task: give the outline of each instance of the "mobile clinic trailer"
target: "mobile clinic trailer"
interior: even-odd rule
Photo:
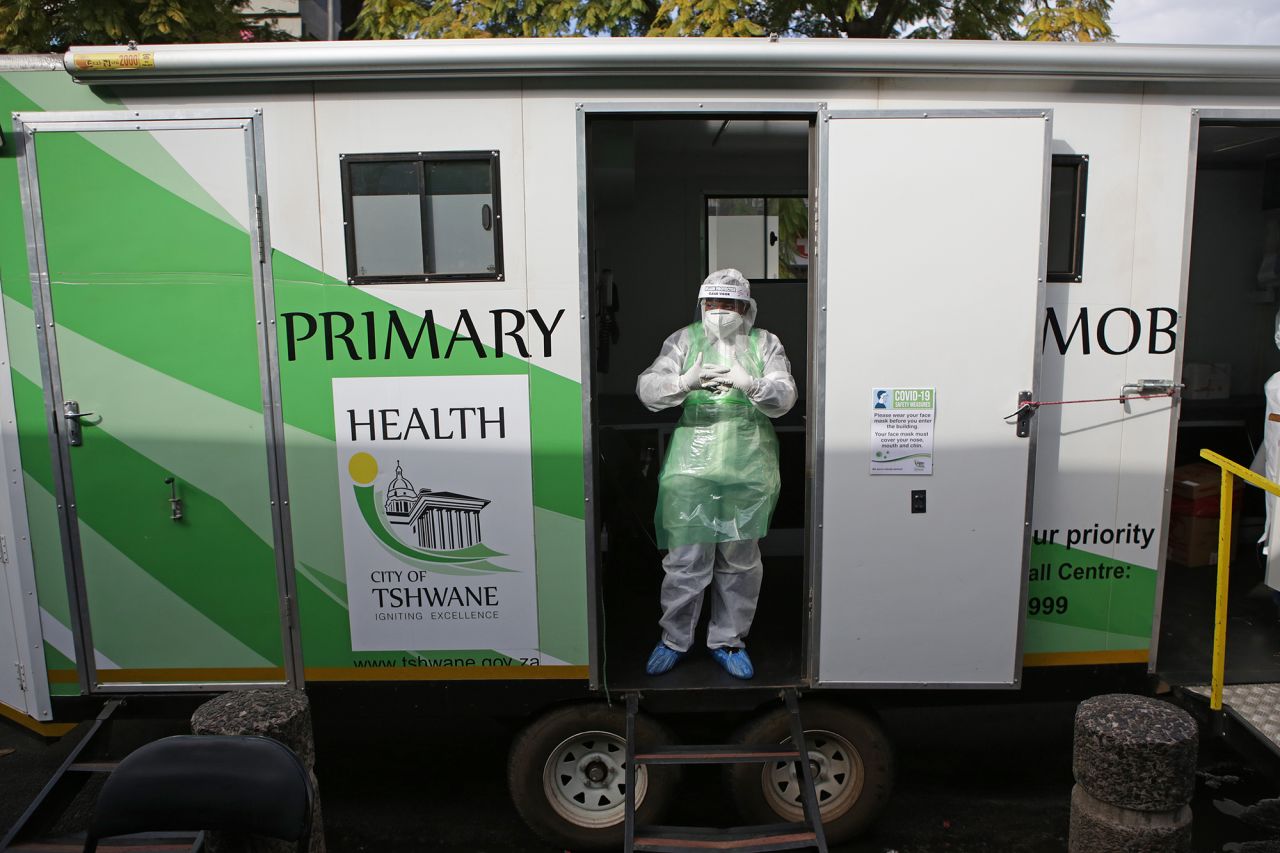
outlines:
[[[9,57],[0,68],[0,274],[3,283],[0,412],[8,500],[0,524],[7,610],[0,698],[15,717],[54,720],[59,696],[228,689],[249,685],[536,679],[595,701],[548,705],[514,748],[511,783],[521,810],[544,834],[577,844],[612,839],[622,818],[616,720],[603,703],[606,691],[797,686],[832,693],[814,753],[825,814],[838,836],[864,824],[887,784],[880,735],[851,705],[877,689],[1018,687],[1023,666],[1158,662],[1173,469],[1199,441],[1177,392],[1188,363],[1230,363],[1229,422],[1262,423],[1261,384],[1274,368],[1275,279],[1256,274],[1280,227],[1263,208],[1263,179],[1280,144],[1280,50],[918,42],[591,39],[76,48],[64,57]],[[752,644],[757,680],[731,684],[697,655],[660,680],[641,673],[655,635],[658,554],[650,537],[655,477],[673,420],[641,411],[632,387],[666,335],[691,320],[697,281],[724,265],[751,277],[762,323],[788,347],[802,400],[779,424],[784,491],[765,547],[767,574]],[[756,767],[735,778],[742,804],[786,816],[796,808],[786,773]],[[666,776],[640,772],[636,796],[659,803]]]

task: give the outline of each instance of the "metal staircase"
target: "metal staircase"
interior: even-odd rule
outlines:
[[[109,744],[112,726],[124,701],[116,699],[107,702],[94,720],[86,722],[82,736],[34,800],[0,841],[0,853],[80,853],[84,846],[84,831],[69,831],[64,823],[78,823],[74,818],[85,818],[83,814],[73,814],[77,800],[92,778],[110,774],[120,762],[113,755]],[[115,853],[194,853],[203,847],[204,834],[196,832],[147,832],[107,839],[97,846],[99,851]]]
[[[761,744],[664,745],[637,753],[635,720],[641,696],[635,692],[626,694],[625,837],[624,852],[649,851],[656,853],[688,853],[695,850],[726,850],[743,853],[810,848],[826,853],[827,847],[820,819],[813,777],[794,687],[780,691],[791,721],[791,745]],[[635,779],[637,765],[696,764],[773,763],[792,760],[798,767],[797,777],[801,784],[804,822],[731,827],[636,826]]]

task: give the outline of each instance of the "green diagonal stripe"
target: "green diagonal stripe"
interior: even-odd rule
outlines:
[[[261,388],[258,376],[258,330],[254,318],[249,236],[123,166],[76,133],[37,134],[42,202],[56,322],[126,357],[251,410],[261,411]],[[92,175],[92,194],[86,194],[86,175]],[[65,289],[74,299],[59,296]]]
[[[226,506],[190,482],[182,484],[185,519],[176,523],[169,518],[169,487],[163,483],[169,472],[101,430],[84,429],[84,447],[73,450],[73,471],[81,522],[102,533],[103,539],[183,600],[198,605],[205,616],[277,666],[282,661],[279,615],[276,605],[276,573],[273,549],[236,517]],[[94,462],[76,467],[75,456],[82,454]],[[86,557],[86,574],[94,570],[93,562]],[[100,602],[90,595],[95,612]]]

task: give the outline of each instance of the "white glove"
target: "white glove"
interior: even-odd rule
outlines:
[[[755,385],[756,379],[752,376],[735,360],[731,368],[716,380],[723,387],[731,387],[740,391],[748,396]]]
[[[693,365],[679,378],[679,388],[686,393],[699,388],[710,388],[715,387],[716,382],[728,369],[719,365],[703,365],[703,354],[699,353]]]

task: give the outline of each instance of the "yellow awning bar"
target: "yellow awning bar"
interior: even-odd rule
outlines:
[[[1221,469],[1221,481],[1214,635],[1212,661],[1211,710],[1221,711],[1225,669],[1226,628],[1227,622],[1227,599],[1230,565],[1234,481],[1237,477],[1280,498],[1280,485],[1211,450],[1201,449],[1200,456]]]

